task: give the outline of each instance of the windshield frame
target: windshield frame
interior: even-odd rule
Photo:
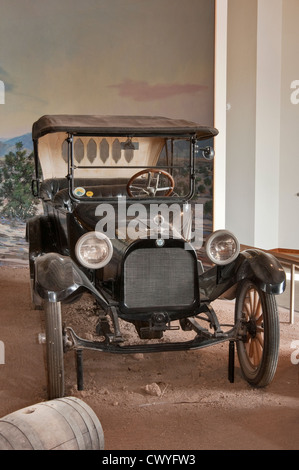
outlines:
[[[130,165],[121,165],[116,167],[115,165],[79,165],[74,163],[74,137],[91,137],[91,135],[86,133],[69,133],[67,138],[68,148],[68,173],[66,176],[69,182],[69,196],[71,200],[77,203],[89,203],[118,203],[120,197],[94,197],[91,199],[86,196],[77,196],[74,194],[75,186],[75,171],[82,169],[125,169],[129,168],[138,171],[146,169],[159,169],[163,170],[168,169],[182,168],[181,166],[171,164],[150,166]],[[168,201],[172,203],[177,202],[184,203],[190,200],[194,196],[195,190],[194,179],[195,181],[195,145],[198,141],[195,134],[191,134],[180,135],[159,135],[159,138],[163,138],[172,142],[176,140],[182,140],[189,141],[189,164],[183,168],[189,169],[189,190],[188,194],[180,196],[176,195],[169,197],[164,196],[144,197],[131,197],[127,196],[127,201],[134,203],[139,202],[143,204],[149,204],[155,201]],[[109,134],[109,137],[127,137],[132,138],[136,136],[129,134]],[[147,132],[146,135],[139,134],[135,137],[157,137],[156,133],[149,135]],[[101,136],[107,138],[107,133],[104,135],[98,134],[94,134],[95,137]],[[173,158],[173,150],[170,158]]]

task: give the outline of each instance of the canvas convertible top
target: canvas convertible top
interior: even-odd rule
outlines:
[[[33,124],[32,133],[33,140],[36,140],[45,135],[50,133],[63,132],[74,134],[105,135],[132,135],[130,136],[161,135],[173,136],[182,135],[194,135],[199,140],[203,140],[211,138],[218,134],[218,130],[212,127],[203,126],[191,121],[179,119],[172,119],[164,117],[144,116],[131,116],[89,115],[44,115]]]

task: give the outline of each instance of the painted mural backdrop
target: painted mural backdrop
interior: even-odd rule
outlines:
[[[31,130],[33,122],[45,114],[119,114],[156,115],[193,120],[204,125],[213,125],[214,29],[214,0],[77,0],[1,0],[0,31],[0,225],[0,265],[8,263],[18,264],[27,262],[27,246],[24,238],[26,218],[38,208],[25,198],[30,192],[31,155],[32,151]],[[213,164],[201,160],[202,176],[197,179],[198,200],[205,204],[205,230],[210,231],[212,222]]]

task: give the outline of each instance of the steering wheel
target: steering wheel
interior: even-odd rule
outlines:
[[[174,189],[175,183],[173,178],[167,171],[159,169],[146,169],[136,173],[130,179],[127,184],[127,192],[130,197],[137,197],[141,195],[146,195],[152,197],[156,196],[156,193],[163,191],[165,192],[164,197],[167,197],[171,195]],[[138,178],[144,175],[148,175],[146,181],[142,182],[135,182]],[[160,184],[164,182],[165,178],[161,178],[161,176],[166,177],[167,182],[167,186],[162,185],[160,188]]]

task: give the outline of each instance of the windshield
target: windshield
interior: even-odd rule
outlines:
[[[44,179],[61,178],[71,175],[73,197],[81,199],[91,198],[95,199],[125,196],[140,198],[170,196],[186,197],[190,194],[191,147],[189,138],[140,137],[122,136],[74,136],[70,141],[65,133],[54,133],[43,136],[39,141],[39,157]]]

